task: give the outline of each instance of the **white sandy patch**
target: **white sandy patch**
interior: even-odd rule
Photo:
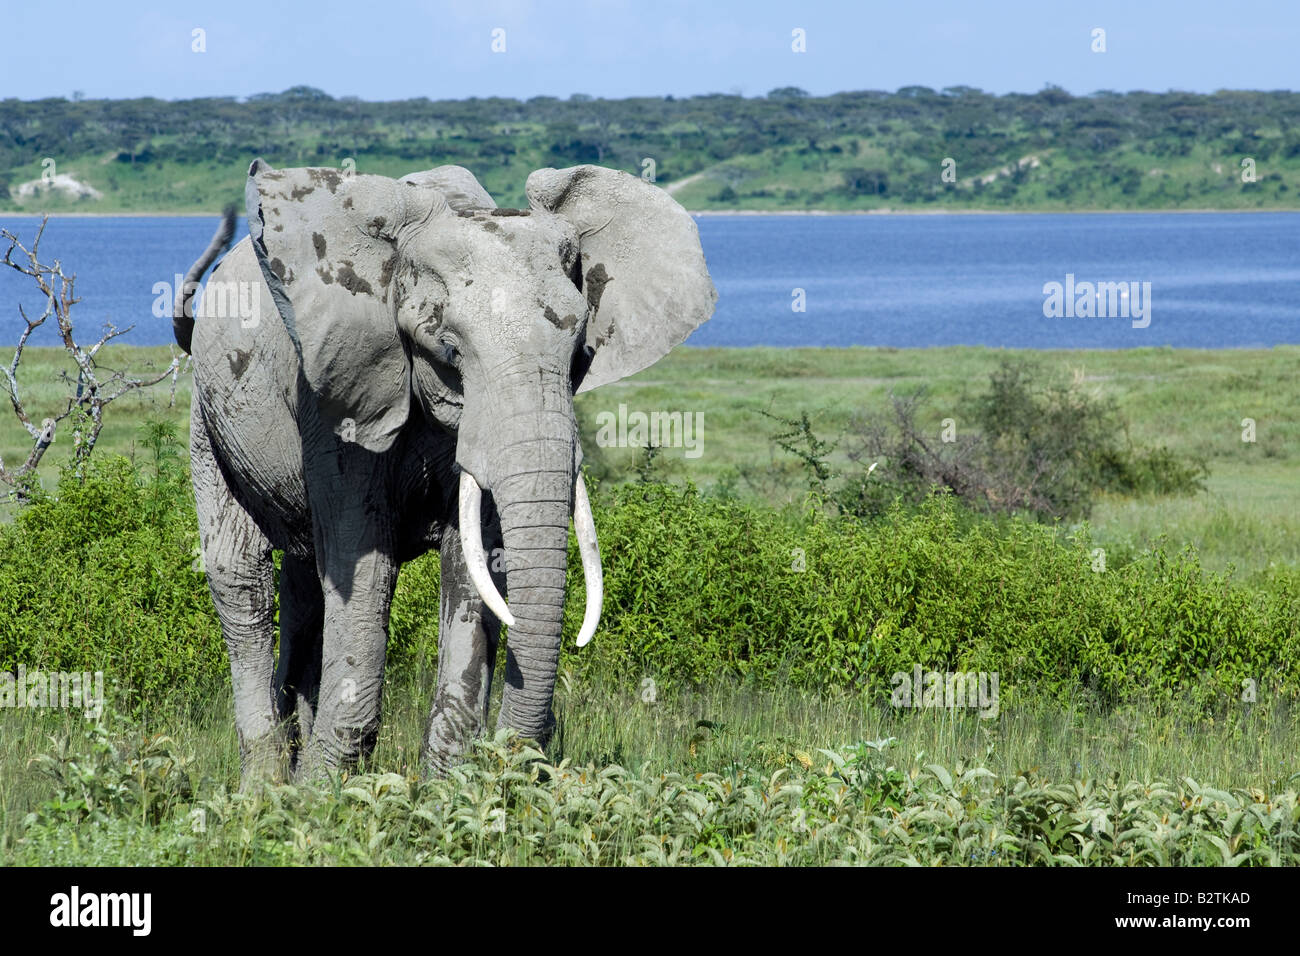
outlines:
[[[12,187],[10,191],[14,199],[21,200],[35,197],[51,189],[63,193],[71,198],[97,200],[104,198],[102,193],[94,188],[77,180],[68,174],[57,174],[49,180],[42,178],[22,183]]]

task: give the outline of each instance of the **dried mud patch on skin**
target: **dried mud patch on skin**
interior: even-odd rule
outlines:
[[[231,369],[232,375],[236,380],[241,379],[249,364],[250,358],[250,352],[243,350],[236,350],[226,355]]]
[[[342,176],[340,172],[336,170],[325,168],[313,168],[309,170],[309,175],[316,184],[326,186],[332,194],[336,193],[338,185],[342,182]]]
[[[571,313],[560,319],[551,307],[547,306],[544,310],[544,316],[555,327],[562,330],[570,330],[574,328],[577,322],[577,316]]]
[[[380,280],[381,284],[386,290],[390,287],[394,273],[398,265],[399,257],[397,253],[394,253],[386,259],[381,268],[381,273]]]
[[[429,303],[428,300],[422,300],[418,308],[418,312],[421,317],[416,325],[430,335],[438,330],[443,322],[444,305],[440,302]]]
[[[338,267],[337,278],[340,284],[354,296],[360,293],[373,294],[373,289],[367,281],[355,273],[352,261],[345,261]]]
[[[595,314],[598,310],[605,286],[614,279],[607,273],[603,263],[597,263],[587,271],[584,286],[590,313]]]

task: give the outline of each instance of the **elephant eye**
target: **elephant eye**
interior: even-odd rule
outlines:
[[[435,345],[432,353],[435,360],[441,364],[453,369],[458,369],[460,360],[460,354],[453,344],[445,340],[441,340]]]

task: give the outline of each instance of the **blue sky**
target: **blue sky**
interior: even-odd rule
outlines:
[[[307,84],[331,93],[378,99],[591,94],[604,97],[732,92],[754,97],[778,86],[798,85],[817,95],[856,89],[967,85],[997,92],[1034,92],[1050,81],[1078,94],[1100,90],[1295,89],[1300,45],[1300,0],[1136,0],[1088,2],[1053,0],[886,0],[779,2],[772,0],[474,0],[364,2],[360,0],[180,2],[176,0],[62,0],[55,4],[5,0],[0,16],[0,97],[70,96],[77,89],[92,97],[247,95]],[[1106,29],[1106,53],[1091,52],[1091,30]],[[791,52],[791,32],[805,30],[807,53]],[[206,32],[206,53],[191,52],[193,29]],[[505,30],[505,53],[492,53],[492,30]]]

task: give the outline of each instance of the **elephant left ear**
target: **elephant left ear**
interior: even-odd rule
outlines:
[[[587,164],[560,170],[543,168],[530,174],[525,190],[531,206],[564,217],[579,233],[582,281],[589,308],[587,344],[595,350],[590,368],[578,391],[582,392],[618,380],[652,365],[711,316],[718,296],[708,272],[695,221],[688,212],[660,188],[624,172]]]

